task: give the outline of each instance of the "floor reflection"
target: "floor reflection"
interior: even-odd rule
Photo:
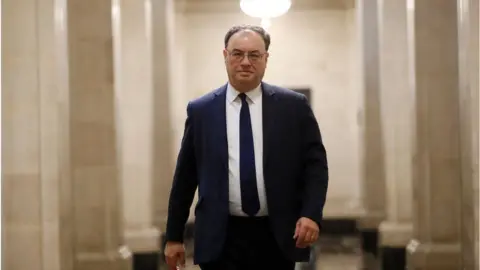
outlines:
[[[363,266],[364,260],[362,257],[360,240],[357,234],[349,235],[330,235],[322,235],[312,252],[314,257],[315,265],[311,264],[297,264],[296,269],[295,270],[372,270],[379,270],[378,266],[375,259],[375,262],[368,263],[368,267]],[[194,265],[191,259],[186,262],[187,264],[185,270],[196,270],[200,269],[199,267]],[[192,249],[191,242],[187,249],[188,250]],[[188,254],[191,255],[191,250]]]
[[[357,270],[361,269],[362,260],[360,255],[346,254],[325,254],[321,255],[317,261],[317,270]]]
[[[361,264],[362,260],[360,255],[348,254],[323,254],[318,258],[316,268],[318,270],[357,270],[361,269]],[[184,270],[197,270],[201,269],[197,266],[194,266],[191,260],[187,262],[187,266]]]

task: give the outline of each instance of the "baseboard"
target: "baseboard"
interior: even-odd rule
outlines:
[[[146,252],[144,253],[133,253],[133,266],[132,270],[157,270],[159,269],[160,261],[160,253],[158,252]]]
[[[361,244],[362,249],[362,253],[366,254],[370,254],[377,258],[378,254],[378,246],[379,234],[378,229],[364,229],[360,230],[360,235],[362,246]]]
[[[379,248],[380,252],[380,258],[382,269],[389,270],[402,270],[406,268],[406,247],[390,247],[382,246]]]
[[[321,235],[336,236],[354,236],[358,235],[356,219],[344,218],[327,218],[322,221]]]
[[[150,228],[134,229],[127,229],[125,232],[125,240],[126,246],[130,249],[132,253],[151,253],[158,252],[160,248],[159,244],[160,232],[157,228],[151,227]]]

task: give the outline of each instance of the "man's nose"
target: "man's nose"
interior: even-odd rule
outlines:
[[[250,59],[249,58],[248,53],[245,53],[243,59],[242,57],[241,65],[251,65]]]

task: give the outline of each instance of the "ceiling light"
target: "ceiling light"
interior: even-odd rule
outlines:
[[[243,12],[249,16],[257,18],[268,19],[278,17],[287,13],[291,6],[291,0],[240,0],[240,7]]]

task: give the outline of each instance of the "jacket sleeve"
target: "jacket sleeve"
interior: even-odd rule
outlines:
[[[194,124],[192,112],[192,106],[190,102],[187,107],[187,118],[185,124],[184,133],[178,157],[174,175],[172,187],[170,193],[168,212],[168,217],[166,229],[166,241],[183,242],[184,231],[186,222],[188,218],[190,209],[198,183],[197,178],[196,158],[194,148]]]
[[[322,141],[320,130],[317,121],[305,96],[304,95],[300,111],[302,135],[302,147],[304,162],[304,171],[303,175],[304,179],[304,190],[301,216],[309,218],[316,222],[320,228],[323,215],[323,210],[326,198],[328,183],[328,168],[326,151]]]

